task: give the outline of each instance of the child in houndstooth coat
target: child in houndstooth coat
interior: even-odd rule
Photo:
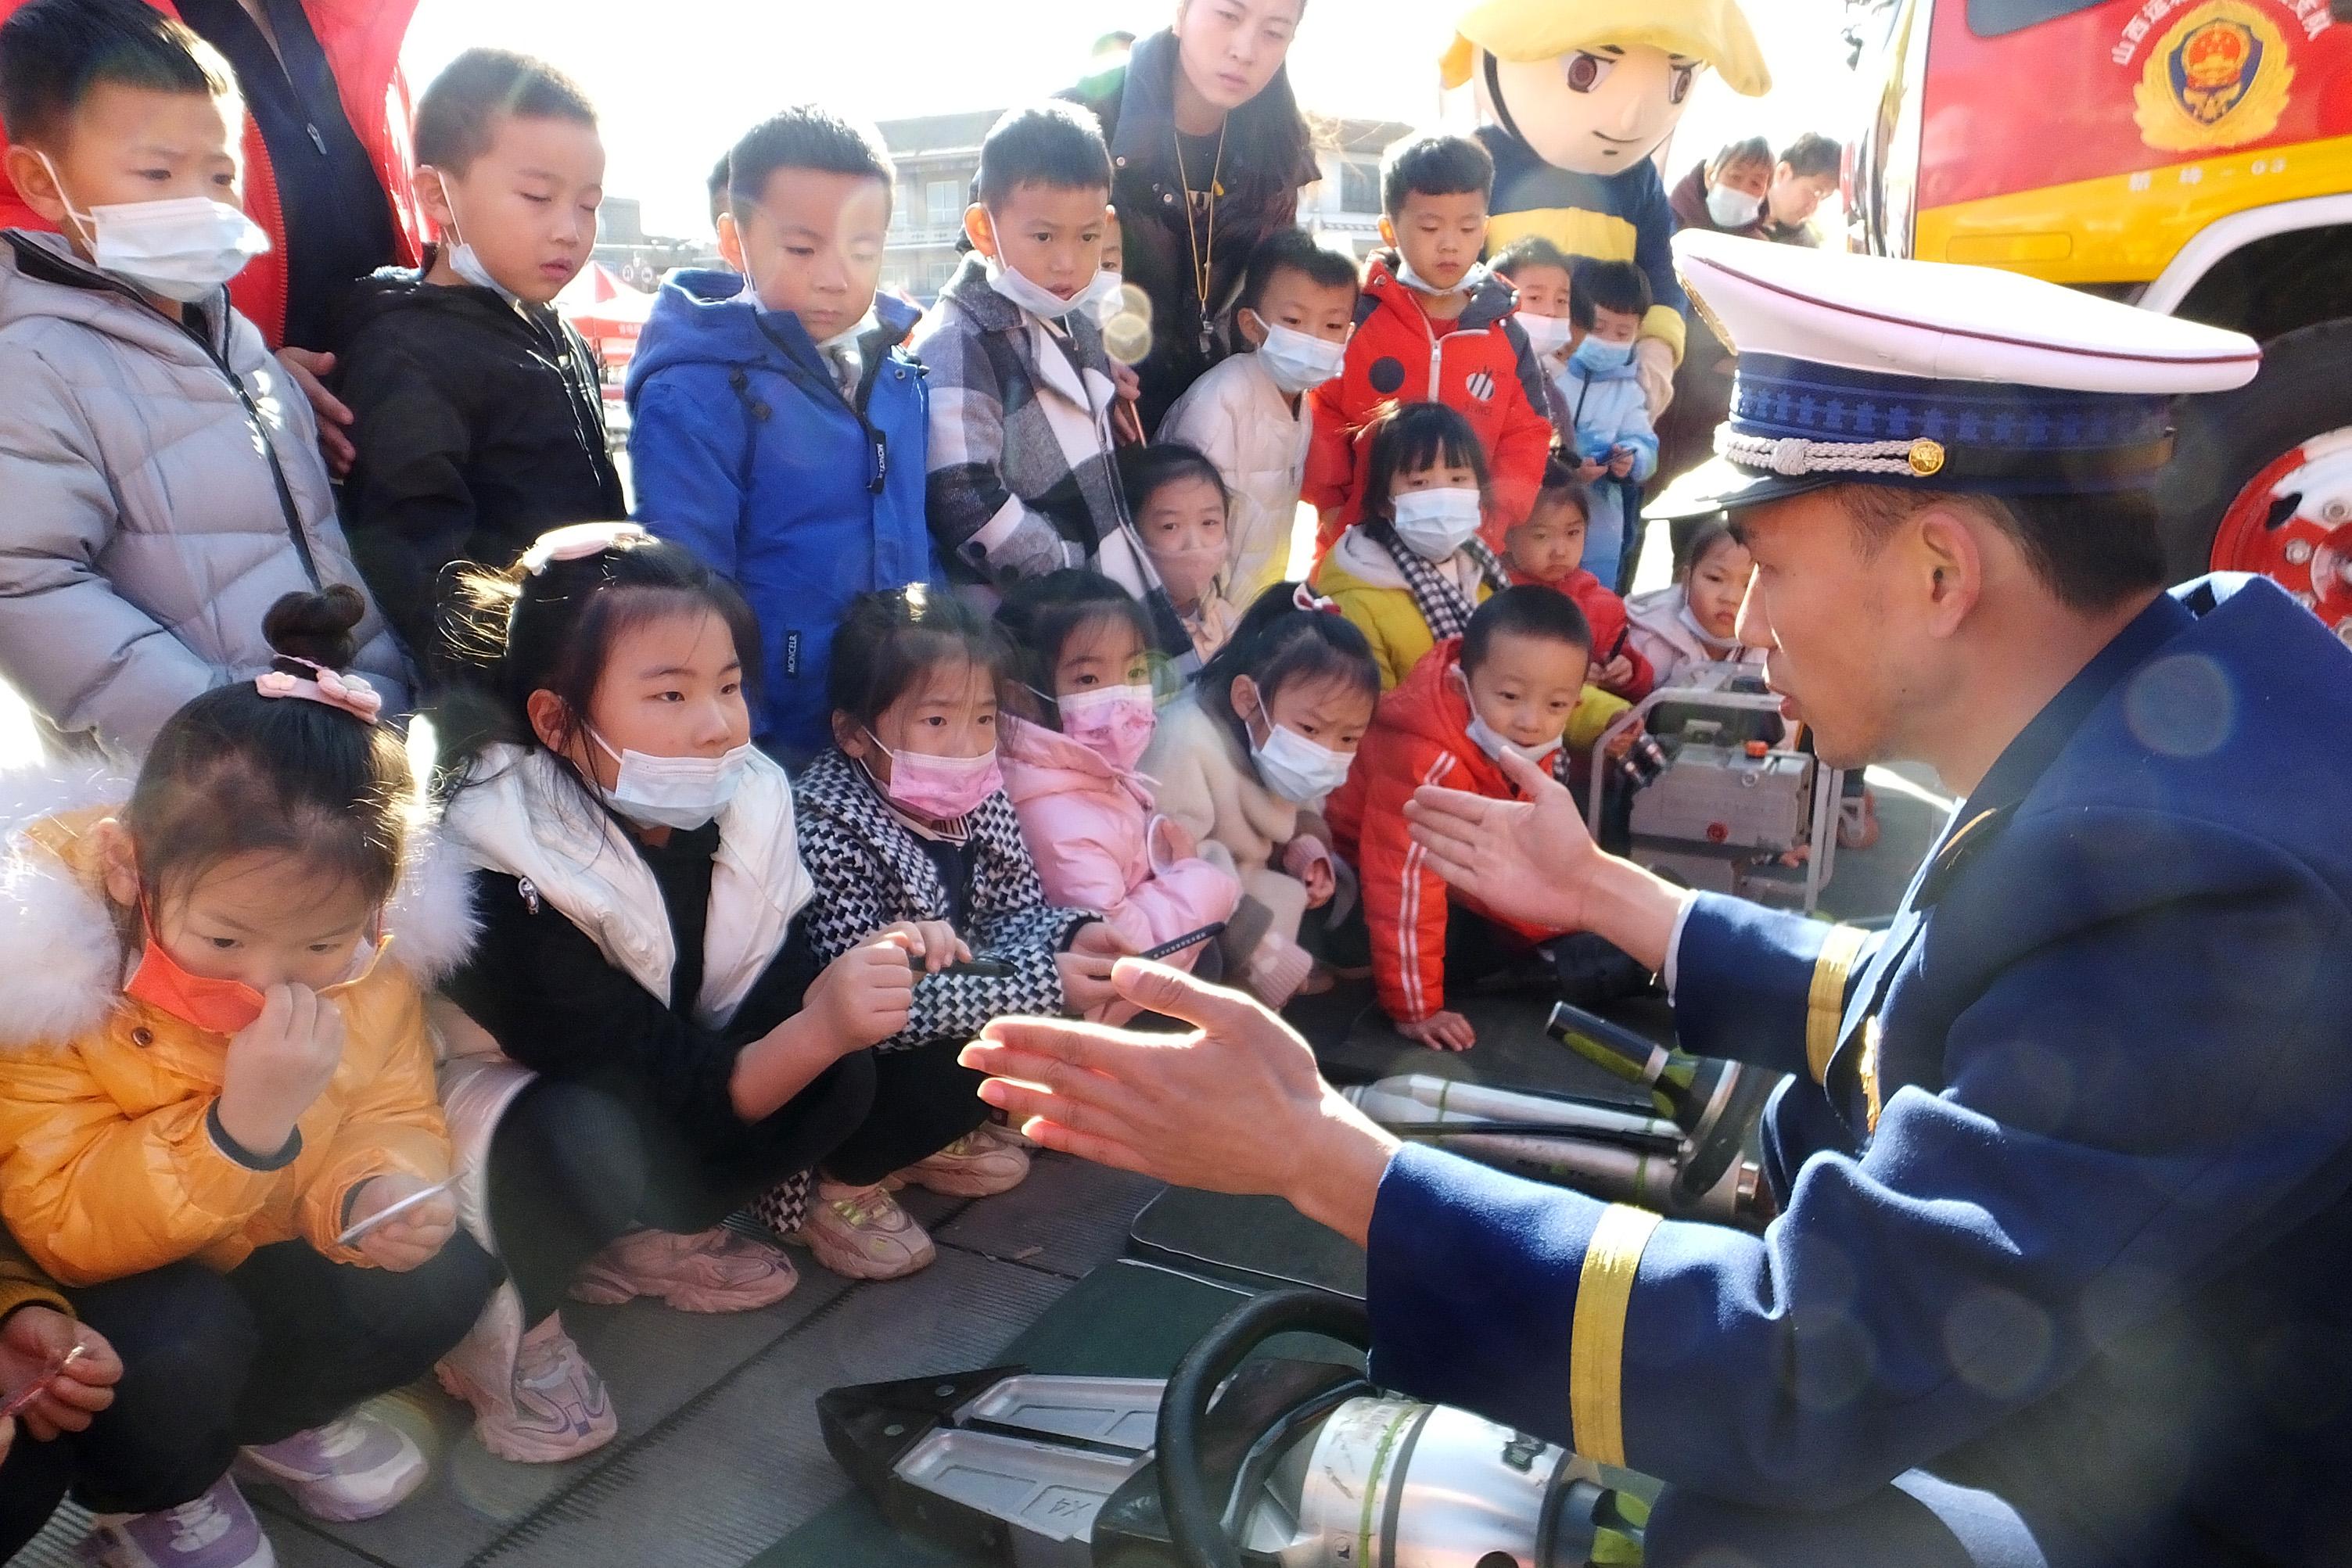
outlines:
[[[883,1054],[961,1043],[998,1015],[1079,1013],[1110,1002],[1109,966],[1131,947],[1095,914],[1049,904],[1003,786],[996,758],[996,689],[1004,655],[988,622],[960,599],[919,586],[860,596],[837,632],[828,692],[835,744],[803,770],[794,787],[803,856],[816,886],[808,929],[820,962],[855,945],[866,931],[908,922],[937,934],[931,971],[918,976],[908,1023],[877,1049]],[[1017,1144],[983,1124],[946,1153],[970,1161],[975,1197],[1013,1185],[1027,1167]],[[891,1204],[887,1192],[849,1196],[865,1208]]]

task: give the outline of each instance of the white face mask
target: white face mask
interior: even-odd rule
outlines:
[[[991,287],[1025,311],[1046,320],[1059,319],[1080,308],[1091,308],[1089,301],[1100,286],[1098,280],[1072,299],[1065,299],[993,257],[986,258],[986,278]],[[1097,273],[1097,280],[1108,275]]]
[[[147,292],[184,304],[199,303],[224,287],[255,256],[271,249],[269,236],[237,206],[197,196],[135,203],[101,204],[85,211],[74,209],[47,156],[37,152],[67,208],[67,215],[80,228],[94,265]]]
[[[1528,338],[1532,348],[1539,358],[1558,359],[1570,350],[1574,329],[1570,318],[1540,316],[1521,309],[1513,318]]]
[[[1405,260],[1400,247],[1395,275],[1398,280],[1412,289],[1430,296],[1440,298],[1468,294],[1479,277],[1480,269],[1474,266],[1465,272],[1461,279],[1450,287],[1441,287],[1429,282],[1415,271],[1409,261]]]
[[[1260,361],[1278,388],[1287,394],[1303,394],[1339,375],[1344,368],[1347,342],[1334,342],[1259,318],[1266,334],[1256,351]]]
[[[1265,785],[1284,799],[1299,805],[1308,805],[1323,798],[1345,781],[1353,762],[1352,756],[1328,748],[1288,728],[1273,723],[1261,699],[1258,711],[1269,732],[1265,743],[1251,740],[1252,759]]]
[[[1678,617],[1685,627],[1705,646],[1713,651],[1725,652],[1736,649],[1738,645],[1735,640],[1718,637],[1699,622],[1688,601],[1686,590],[1685,596],[1679,609]]]
[[[440,181],[444,199],[451,216],[451,234],[457,242],[447,250],[447,260],[452,270],[467,284],[495,292],[510,306],[519,304],[519,297],[494,278],[471,246],[463,240],[461,223],[456,209],[456,204],[444,175]]]
[[[1478,530],[1483,517],[1480,493],[1474,489],[1444,487],[1398,494],[1391,497],[1392,524],[1401,539],[1416,553],[1433,563],[1447,560]]]
[[[715,819],[736,793],[754,749],[750,744],[740,745],[716,758],[659,757],[631,750],[616,750],[592,730],[591,739],[619,765],[615,781],[604,794],[614,810],[643,826],[693,831]]]
[[[1762,197],[1718,184],[1707,191],[1706,204],[1709,215],[1718,226],[1728,229],[1745,228],[1755,222],[1762,208]]]
[[[1515,753],[1528,761],[1540,765],[1564,746],[1564,736],[1554,736],[1544,744],[1532,747],[1509,739],[1487,723],[1479,713],[1465,674],[1457,665],[1454,672],[1455,682],[1469,706],[1468,737],[1489,758],[1499,761],[1506,751]]]

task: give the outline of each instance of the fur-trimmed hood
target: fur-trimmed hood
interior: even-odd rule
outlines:
[[[7,1006],[0,1010],[0,1053],[78,1038],[101,1023],[121,997],[126,958],[112,912],[87,869],[37,838],[79,832],[130,798],[131,780],[109,768],[65,763],[0,774],[0,974],[7,975]],[[421,988],[430,988],[459,967],[469,954],[478,930],[468,866],[433,823],[410,829],[400,881],[384,911],[385,962],[403,968]]]

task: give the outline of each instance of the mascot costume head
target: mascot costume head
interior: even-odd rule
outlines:
[[[1572,256],[1635,262],[1648,277],[1655,303],[1644,323],[1636,359],[1653,411],[1664,406],[1683,346],[1686,298],[1675,277],[1669,247],[1674,221],[1653,154],[1679,121],[1699,70],[1711,67],[1738,92],[1756,97],[1769,89],[1769,75],[1747,18],[1731,0],[1480,0],[1463,13],[1443,66],[1445,86],[1475,88],[1484,141],[1497,167],[1488,244],[1496,251],[1529,234],[1548,238]]]

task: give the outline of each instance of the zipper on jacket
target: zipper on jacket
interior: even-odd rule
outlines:
[[[243,408],[248,425],[257,441],[270,473],[283,518],[305,574],[315,591],[325,586],[287,477],[257,404],[224,356],[215,351],[211,344],[198,338],[199,345],[226,378]]]
[[[318,559],[310,550],[310,538],[301,526],[301,507],[294,503],[294,486],[287,484],[287,472],[278,461],[278,447],[270,439],[270,428],[261,416],[261,409],[222,352],[190,327],[185,314],[174,322],[136,288],[86,266],[77,256],[72,261],[40,251],[47,260],[78,268],[90,282],[74,282],[78,289],[102,289],[123,298],[187,335],[237,396],[237,406],[245,410],[245,429],[254,432],[254,440],[261,448],[261,460],[270,465],[270,485],[278,493],[278,511],[287,525],[287,538],[294,541],[294,553],[312,588],[325,588],[318,571]],[[230,308],[225,290],[220,302]]]
[[[843,392],[831,373],[820,377],[829,396],[851,413],[866,439],[869,455],[866,488],[870,496],[880,497],[886,492],[889,461],[887,436],[869,420],[866,411]],[[807,390],[805,369],[795,361],[789,345],[755,309],[752,323],[779,351],[782,359],[785,377]],[[866,356],[861,340],[862,384],[869,385],[878,378],[882,366],[888,361],[888,344],[880,358]]]
[[[184,315],[176,321],[133,287],[107,274],[94,270],[78,257],[65,258],[34,246],[34,253],[47,264],[72,269],[81,281],[62,280],[62,285],[116,293],[166,322],[186,336],[222,374],[240,403],[249,428],[268,466],[285,525],[306,577],[315,590],[324,588],[310,542],[302,525],[299,507],[257,405],[226,358],[207,339],[189,327]],[[225,309],[229,309],[225,289],[219,298]],[[16,246],[20,258],[26,254],[24,246]]]

